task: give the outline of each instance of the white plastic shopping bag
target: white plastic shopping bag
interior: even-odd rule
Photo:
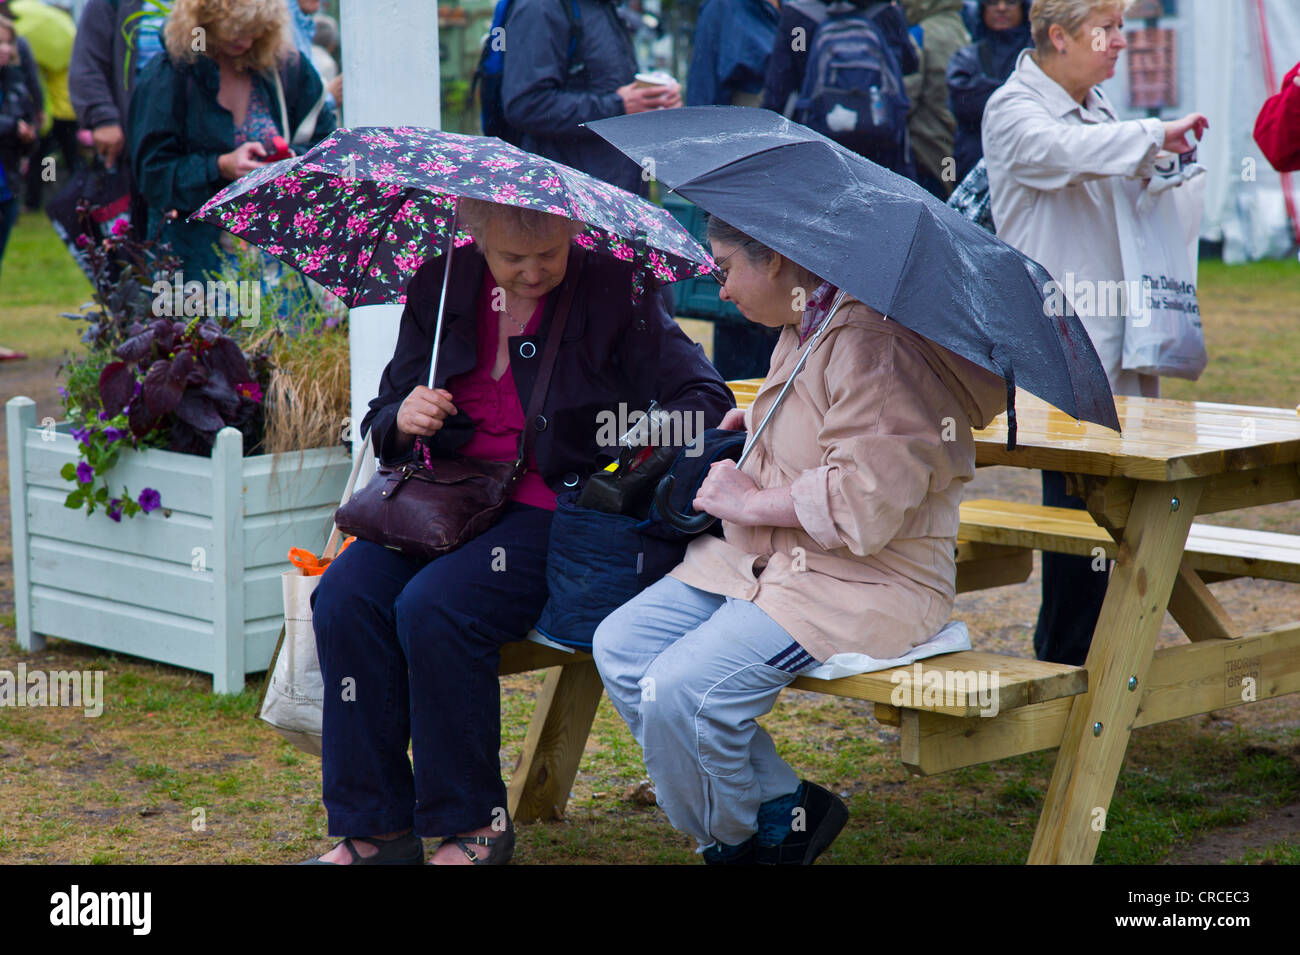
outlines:
[[[281,642],[275,654],[259,717],[269,724],[296,748],[313,755],[321,756],[322,720],[324,690],[312,619],[311,596],[321,580],[321,574],[308,575],[294,556],[296,549],[290,553],[295,568],[282,574],[282,590],[285,614],[285,624]],[[351,498],[360,472],[374,456],[368,441],[365,450],[354,462],[340,505]],[[335,525],[327,542],[321,561],[326,563],[338,553],[341,534]]]
[[[1116,190],[1116,212],[1126,287],[1141,291],[1136,301],[1130,299],[1125,320],[1122,354],[1123,370],[1197,380],[1208,361],[1197,297],[1197,259],[1199,228],[1204,208],[1207,176],[1196,165],[1175,171],[1162,180],[1155,177],[1135,202],[1125,190]]]

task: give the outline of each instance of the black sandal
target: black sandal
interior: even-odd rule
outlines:
[[[474,865],[506,865],[512,860],[515,843],[515,834],[512,820],[508,820],[507,830],[501,835],[493,837],[481,836],[468,837],[454,836],[444,838],[439,845],[438,850],[450,843],[455,843]],[[490,849],[485,857],[472,850],[469,846],[486,846]]]
[[[351,858],[351,865],[421,865],[424,861],[423,841],[412,831],[404,836],[388,840],[362,837],[347,837],[337,844],[345,847]],[[368,857],[362,856],[353,844],[353,838],[371,843],[378,848],[378,852]],[[297,864],[302,865],[344,865],[340,863],[324,862],[319,856]]]

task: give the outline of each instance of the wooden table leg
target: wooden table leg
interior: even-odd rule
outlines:
[[[549,669],[526,735],[519,765],[512,776],[508,792],[508,811],[515,822],[562,818],[603,690],[603,685],[594,661],[588,660]]]
[[[1090,689],[1074,699],[1028,861],[1032,864],[1089,864],[1094,857],[1133,726],[1155,645],[1204,484],[1203,478],[1173,482],[1140,482],[1136,487],[1121,544],[1086,663]]]

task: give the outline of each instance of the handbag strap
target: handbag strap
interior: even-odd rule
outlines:
[[[364,468],[367,462],[373,459],[374,454],[371,441],[366,440],[363,452],[355,457],[348,480],[339,505],[341,509],[351,498],[360,473]],[[336,554],[341,537],[341,533],[336,523],[334,523],[325,548],[321,558],[328,560],[333,558]]]
[[[571,281],[566,282],[549,326],[540,368],[531,393],[523,431],[520,437],[520,448],[516,466],[519,474],[532,456],[537,419],[542,410],[572,302],[585,262],[585,256],[582,250],[575,246],[569,253],[577,258],[576,267]]]

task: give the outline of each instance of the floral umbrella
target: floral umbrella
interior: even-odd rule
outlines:
[[[520,150],[496,138],[462,135],[417,127],[338,129],[305,154],[256,169],[217,194],[189,218],[215,224],[294,266],[352,306],[405,302],[405,287],[427,257],[442,253],[455,222],[456,195],[526,207],[582,221],[592,227],[574,239],[585,248],[637,263],[633,294],[642,294],[647,273],[662,284],[713,272],[716,267],[711,257],[665,209],[572,168]],[[458,229],[454,245],[463,246],[472,239]]]

